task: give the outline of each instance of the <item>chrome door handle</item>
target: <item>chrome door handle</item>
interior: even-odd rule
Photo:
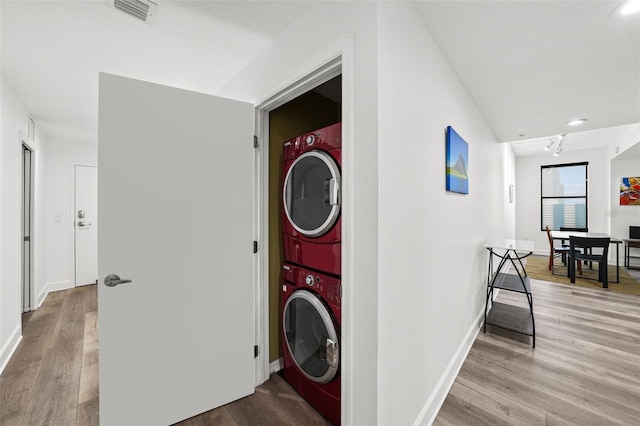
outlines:
[[[113,287],[118,285],[120,284],[133,282],[131,280],[125,279],[120,279],[119,275],[113,274],[109,274],[104,280],[104,284],[109,287]]]
[[[92,224],[87,222],[82,221],[78,221],[77,224],[80,227],[90,226]]]

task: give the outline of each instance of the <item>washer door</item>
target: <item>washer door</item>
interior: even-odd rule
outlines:
[[[306,290],[295,290],[286,303],[283,312],[283,321],[285,340],[288,351],[300,371],[308,378],[319,383],[327,383],[333,379],[338,371],[339,359],[339,350],[338,335],[333,321],[329,312],[318,296]]]
[[[311,237],[318,237],[329,231],[338,218],[340,211],[340,171],[332,157],[326,152],[314,150],[306,153],[297,158],[289,169],[285,178],[283,190],[283,201],[285,214],[293,227],[302,234]]]

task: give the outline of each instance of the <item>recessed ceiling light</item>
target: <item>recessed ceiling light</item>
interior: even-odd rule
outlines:
[[[638,12],[640,11],[640,1],[638,0],[627,0],[620,10],[621,15],[626,15]]]
[[[610,16],[629,15],[640,11],[640,0],[626,0],[620,4],[611,12]]]
[[[567,122],[566,124],[570,126],[574,126],[582,124],[588,120],[586,119],[582,118],[584,119],[577,119]]]

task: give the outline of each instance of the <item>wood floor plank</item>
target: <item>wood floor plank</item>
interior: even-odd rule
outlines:
[[[76,423],[76,416],[78,401],[79,380],[81,365],[82,340],[76,340],[65,345],[58,345],[49,350],[42,365],[41,370],[33,390],[33,394],[23,421],[26,425],[49,424],[72,425]]]
[[[76,426],[99,426],[99,401],[97,397],[84,402],[79,404],[77,409]]]
[[[86,290],[81,289],[73,289],[68,291],[68,295],[61,308],[58,320],[51,339],[50,346],[65,345],[77,340],[82,340],[84,335],[84,319],[86,311],[85,308]]]
[[[521,379],[526,382],[546,390],[548,394],[577,405],[584,403],[595,413],[607,419],[609,410],[616,412],[616,418],[631,421],[640,418],[640,412],[637,405],[640,400],[640,393],[620,392],[617,387],[584,373],[580,371],[575,371],[550,363],[539,357],[531,355],[515,355],[512,351],[499,347],[488,342],[477,341],[479,350],[472,356],[477,356],[489,365],[498,367],[502,372]]]
[[[586,410],[581,406],[558,398],[554,395],[550,395],[547,389],[526,381],[519,377],[515,377],[495,366],[488,367],[484,360],[469,356],[465,361],[459,375],[470,381],[494,390],[505,397],[509,397],[533,409],[544,410],[545,414],[549,413],[563,420],[573,421],[577,424],[599,426],[610,423],[609,420]]]
[[[461,398],[452,393],[449,393],[440,411],[441,415],[453,423],[458,425],[463,424],[482,426],[497,426],[502,425],[507,426],[513,424],[496,416],[470,401],[464,398]]]
[[[544,414],[523,404],[519,403],[510,397],[506,397],[490,389],[484,387],[460,377],[451,389],[450,394],[456,396],[484,409],[487,412],[513,425],[545,425],[545,418]]]
[[[22,419],[23,417],[24,416],[20,415],[7,420],[0,421],[0,426],[21,426],[22,424]]]
[[[26,320],[23,329],[23,338],[0,378],[0,423],[26,412],[42,363],[46,355],[54,328],[57,321],[59,309],[64,299],[58,296],[43,304],[43,310],[26,316]]]
[[[640,315],[640,297],[595,289],[573,288],[567,285],[531,280],[536,331],[536,348],[532,348],[528,337],[488,327],[488,333],[479,334],[434,424],[446,424],[471,425],[494,421],[496,417],[511,424],[584,425],[636,425],[640,416]],[[496,300],[527,307],[526,299],[520,294],[500,291]],[[533,415],[531,419],[522,416]],[[470,411],[474,414],[461,414]]]
[[[0,378],[0,425],[63,425],[90,426],[99,424],[99,377],[98,370],[99,332],[97,306],[97,286],[94,285],[50,293],[40,309],[24,316],[23,339],[14,356]],[[183,426],[240,426],[258,424],[267,426],[294,425],[329,425],[326,421],[314,410],[278,375],[274,375],[251,396],[176,424]]]
[[[99,383],[98,354],[98,316],[97,311],[85,313],[85,325],[83,342],[82,359],[78,403],[81,404],[90,400],[97,399],[98,395]]]
[[[229,412],[236,422],[241,425],[252,425],[256,424],[267,425],[285,425],[289,426],[306,425],[319,425],[325,426],[330,424],[324,418],[308,406],[306,402],[297,396],[291,387],[277,374],[273,374],[270,380],[256,390],[256,393],[226,406]]]
[[[174,424],[173,426],[206,426],[210,425],[229,426],[240,426],[233,418],[226,407],[220,407],[215,409],[194,417]]]

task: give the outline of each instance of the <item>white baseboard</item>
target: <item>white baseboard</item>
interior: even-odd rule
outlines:
[[[484,307],[476,318],[449,364],[434,390],[428,399],[413,425],[423,425],[421,424],[431,425],[435,419],[457,377],[460,370],[480,330],[483,322],[484,312]]]
[[[534,249],[533,254],[535,255],[544,256],[548,257],[549,255],[549,249],[544,250],[538,249]]]
[[[269,364],[269,374],[271,374],[275,373],[279,371],[283,368],[283,360],[284,359],[280,358],[279,359]]]
[[[18,325],[11,334],[11,335],[7,342],[0,349],[0,375],[6,366],[13,355],[19,344],[22,339],[21,330],[21,325]]]
[[[64,281],[52,282],[45,285],[41,292],[37,295],[36,307],[39,308],[46,298],[49,293],[53,291],[57,291],[71,288],[72,287],[70,279]]]

